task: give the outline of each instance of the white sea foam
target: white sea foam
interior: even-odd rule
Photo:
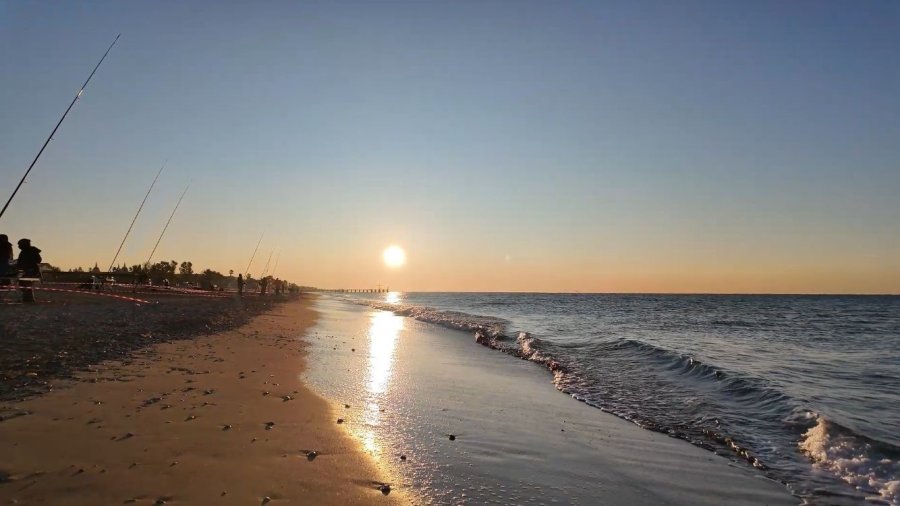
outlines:
[[[799,448],[808,455],[816,467],[829,471],[868,495],[870,499],[882,499],[893,505],[900,505],[900,462],[878,450],[873,443],[855,435],[820,416],[816,425],[808,430],[799,443]]]
[[[509,322],[501,318],[477,315],[453,311],[440,310],[428,307],[401,304],[370,300],[347,299],[354,303],[378,309],[391,311],[398,315],[413,318],[417,320],[442,326],[453,329],[474,333],[476,342],[480,344],[518,356],[525,359],[545,365],[553,372],[557,380],[563,372],[560,363],[550,357],[544,355],[538,349],[539,341],[526,332],[518,332],[514,343],[506,343],[507,338],[504,333]]]
[[[501,318],[473,315],[460,312],[440,310],[428,307],[408,305],[369,300],[357,300],[349,299],[353,302],[377,309],[391,311],[400,316],[405,316],[429,323],[440,325],[448,328],[470,332],[482,331],[492,338],[500,338],[508,322]]]

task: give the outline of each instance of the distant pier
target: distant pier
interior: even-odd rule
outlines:
[[[352,288],[330,289],[326,289],[322,291],[334,293],[385,293],[390,292],[390,287],[382,287],[380,286],[375,288]]]

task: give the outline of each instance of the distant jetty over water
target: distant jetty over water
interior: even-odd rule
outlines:
[[[390,292],[390,288],[385,286],[379,286],[375,288],[350,288],[328,289],[315,289],[318,291],[332,293],[385,293]]]

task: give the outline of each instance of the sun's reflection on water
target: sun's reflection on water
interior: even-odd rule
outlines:
[[[365,449],[374,455],[381,453],[378,441],[377,429],[380,425],[382,412],[381,406],[387,397],[391,381],[391,374],[397,341],[400,332],[403,328],[403,318],[388,311],[378,311],[372,314],[367,336],[369,341],[368,370],[363,428],[359,435]]]
[[[384,393],[386,389],[390,376],[396,343],[400,331],[403,327],[403,318],[387,311],[379,311],[372,315],[370,326],[368,333],[369,340],[368,381],[367,389],[370,397]]]

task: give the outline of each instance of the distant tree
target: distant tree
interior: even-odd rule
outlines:
[[[193,274],[192,262],[186,261],[187,262],[182,262],[179,269],[179,273],[183,276],[188,277]]]
[[[202,279],[204,288],[211,289],[215,286],[216,287],[221,287],[225,284],[226,278],[222,273],[209,269],[205,269],[202,273]]]

